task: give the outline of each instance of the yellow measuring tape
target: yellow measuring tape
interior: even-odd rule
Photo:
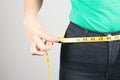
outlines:
[[[51,80],[50,68],[50,64],[48,52],[46,52],[45,57],[46,57],[46,61],[48,68],[48,80]]]
[[[113,35],[109,35],[107,36],[93,37],[82,37],[68,38],[59,38],[59,42],[60,41],[59,43],[76,43],[87,42],[104,42],[115,41],[120,40],[120,35],[116,35],[112,36]],[[48,80],[51,80],[50,65],[50,64],[48,52],[46,52],[46,60],[48,67]]]

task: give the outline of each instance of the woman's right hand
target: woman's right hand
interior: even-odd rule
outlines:
[[[38,55],[39,56],[44,55],[46,51],[50,50],[52,48],[53,42],[58,42],[59,40],[51,35],[51,34],[47,32],[44,28],[39,22],[37,19],[33,18],[25,18],[24,21],[24,26],[27,32],[30,43],[30,50],[33,55]]]

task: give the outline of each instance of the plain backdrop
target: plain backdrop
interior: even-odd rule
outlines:
[[[24,1],[22,0],[0,0],[0,80],[48,80],[47,71],[47,65],[45,60],[45,56],[32,56],[30,52],[30,46],[28,40],[27,34],[23,25],[23,11]],[[65,31],[69,23],[69,13],[71,8],[70,5],[70,1],[68,0],[44,0],[43,5],[39,13],[38,18],[40,21],[50,33],[56,37],[63,37]],[[59,78],[59,70],[60,48],[61,44],[59,44],[55,43],[52,49],[52,50],[49,51],[51,66],[51,73],[52,79],[50,80],[58,80]]]

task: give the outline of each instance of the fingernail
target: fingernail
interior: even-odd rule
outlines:
[[[32,54],[32,56],[43,56],[45,54]]]
[[[32,54],[33,56],[38,54]]]

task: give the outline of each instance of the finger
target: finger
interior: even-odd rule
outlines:
[[[59,40],[59,39],[52,36],[52,35],[45,33],[47,34],[43,34],[41,37],[50,42],[58,42]]]
[[[31,54],[34,56],[41,56],[45,55],[45,52],[42,52],[38,54],[36,53]]]
[[[51,35],[49,34],[51,33],[45,32],[44,33],[39,31],[39,33],[38,33],[40,37],[41,37],[46,40],[52,42],[58,42],[59,40],[59,39],[54,37]]]
[[[37,46],[41,51],[45,50],[45,45],[43,41],[38,37],[36,37],[38,36],[34,37],[34,41]]]
[[[45,47],[46,45],[46,51],[50,50],[52,48],[53,44],[52,42],[48,42],[47,40]]]
[[[37,25],[38,27],[38,31],[36,32],[35,33],[39,35],[41,37],[48,41],[52,41],[53,42],[58,40],[51,35],[49,35],[51,34],[47,32],[45,28],[39,26],[43,26],[39,24]]]
[[[41,56],[45,54],[44,52],[40,51],[40,48],[39,50],[35,43],[32,42],[31,49],[32,56],[33,55],[37,55]]]

